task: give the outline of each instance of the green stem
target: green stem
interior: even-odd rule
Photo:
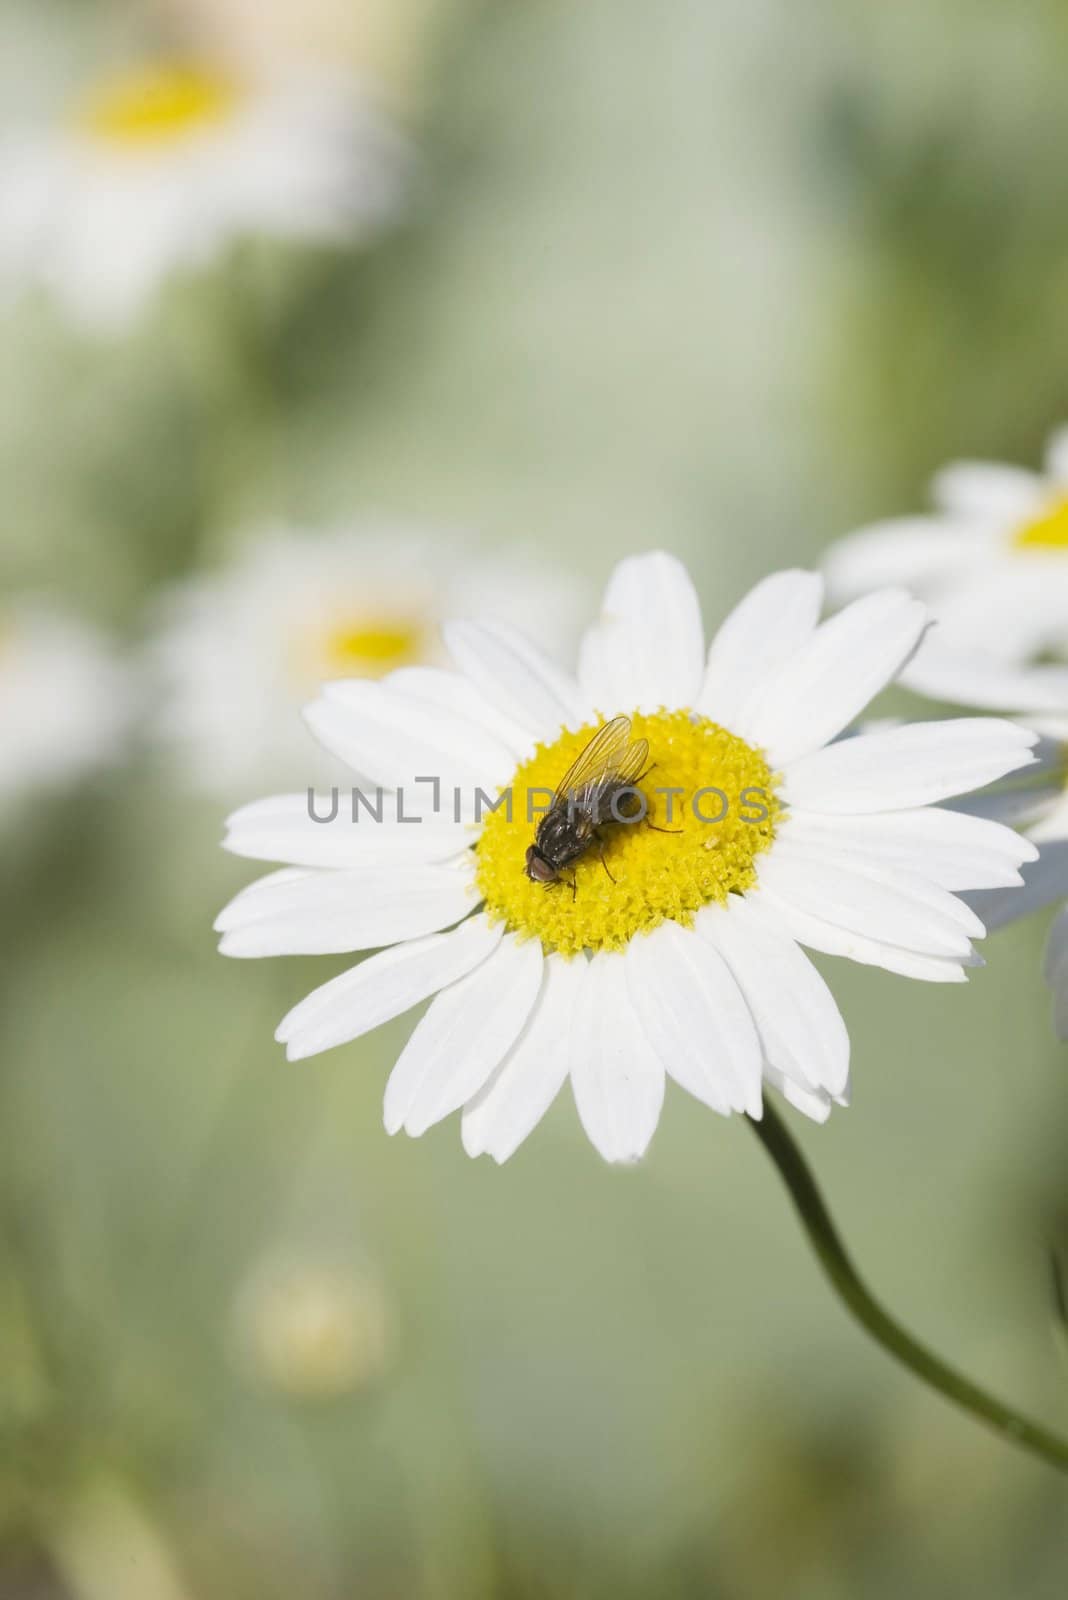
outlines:
[[[776,1111],[765,1099],[763,1119],[750,1124],[777,1167],[789,1191],[809,1239],[830,1282],[851,1313],[878,1343],[913,1373],[952,1402],[981,1420],[998,1434],[1063,1471],[1068,1472],[1068,1442],[996,1400],[955,1371],[908,1334],[871,1295],[856,1273],[802,1153]]]

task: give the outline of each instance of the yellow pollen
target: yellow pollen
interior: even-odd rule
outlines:
[[[190,66],[160,66],[135,70],[92,93],[79,110],[75,119],[79,127],[99,141],[131,150],[177,142],[185,136],[228,119],[240,101],[238,86],[217,74]]]
[[[534,755],[517,769],[511,784],[511,819],[505,806],[487,815],[477,847],[477,877],[488,915],[522,937],[538,937],[547,951],[572,956],[584,950],[618,950],[668,919],[688,926],[698,909],[756,884],[756,857],[771,844],[780,810],[772,774],[762,753],[714,722],[679,711],[631,715],[631,738],[649,741],[648,769],[639,786],[648,804],[647,820],[607,824],[603,829],[604,865],[596,840],[580,858],[563,869],[560,883],[531,882],[524,870],[526,849],[533,841],[547,791],[553,791],[596,730],[594,725],[563,733],[552,745],[538,745]],[[670,800],[661,790],[682,790]],[[537,810],[529,821],[528,800]]]
[[[1039,517],[1019,528],[1013,536],[1013,543],[1016,548],[1068,550],[1068,495],[1057,500]]]

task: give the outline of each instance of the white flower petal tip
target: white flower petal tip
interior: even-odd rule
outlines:
[[[761,1046],[750,1009],[726,960],[675,922],[665,922],[648,936],[631,941],[624,958],[628,994],[639,1023],[664,1070],[694,1096],[725,1116],[734,1111],[761,1115]]]
[[[591,958],[574,1008],[569,1048],[571,1084],[579,1117],[590,1141],[608,1163],[634,1163],[644,1155],[658,1123],[665,1087],[664,1069],[632,1008],[621,955],[601,953]]]
[[[476,970],[441,990],[413,1032],[391,1074],[385,1093],[384,1124],[390,1135],[402,1130],[416,1138],[477,1094],[511,1050],[533,1011],[542,979],[543,958],[540,946],[534,941],[521,942],[509,935]]]
[[[366,794],[366,805],[348,791],[335,789],[328,795],[295,794],[278,796],[243,807],[228,818],[221,848],[243,858],[311,868],[347,868],[389,860],[443,862],[459,859],[473,838],[468,823],[454,823],[448,815],[423,814],[417,810],[418,796],[405,795],[398,810],[398,796]]]
[[[918,579],[934,580],[970,555],[975,542],[970,529],[943,525],[938,517],[931,515],[891,519],[855,531],[834,544],[824,557],[823,568],[830,596],[839,605],[886,587],[902,587],[914,593],[919,591]]]
[[[1068,702],[1068,667],[1061,665],[1023,665],[998,661],[976,649],[953,648],[944,644],[935,632],[901,674],[901,685],[918,694],[955,705],[981,708],[990,712],[1015,712],[1029,716],[1061,713]]]
[[[577,994],[585,973],[585,962],[552,955],[545,960],[541,992],[521,1035],[489,1081],[463,1109],[462,1141],[468,1156],[488,1155],[500,1165],[507,1161],[549,1109],[566,1080],[568,1071],[567,1051],[560,1043],[568,1038]]]
[[[752,1014],[760,1038],[765,1078],[770,1068],[801,1088],[839,1094],[849,1078],[850,1042],[844,1021],[828,986],[796,943],[761,912],[759,902],[745,898],[734,899],[728,907],[710,907],[698,917],[695,930],[721,953],[739,985]]]
[[[461,921],[479,903],[469,868],[434,864],[375,863],[364,868],[334,871],[285,870],[265,877],[238,894],[216,919],[215,929],[223,935],[219,948],[224,955],[247,958],[274,955],[346,953],[375,948],[441,931]]]
[[[818,622],[823,599],[823,579],[818,573],[793,568],[770,576],[756,585],[733,610],[718,631],[710,646],[704,680],[696,707],[699,712],[746,735],[749,708],[759,703],[763,689],[795,651],[809,640]]]
[[[482,915],[471,918],[449,933],[432,935],[386,949],[317,989],[287,1014],[275,1032],[276,1041],[286,1046],[287,1058],[294,1063],[359,1037],[408,1010],[479,967],[497,949],[503,930]]]
[[[772,766],[779,769],[820,748],[841,733],[898,674],[916,650],[931,619],[927,607],[901,590],[889,589],[864,597],[821,624],[770,680],[760,700],[751,710],[747,734],[765,749]]]
[[[983,965],[982,960],[969,945],[963,954],[953,958],[903,946],[867,933],[859,933],[805,908],[791,899],[763,885],[759,890],[747,897],[749,904],[756,904],[799,944],[821,953],[838,956],[921,981],[936,983],[960,983],[966,981],[966,967]]]
[[[788,1103],[811,1120],[821,1124],[828,1120],[835,1103],[844,1104],[848,1102],[840,1097],[833,1097],[825,1091],[804,1086],[769,1064],[765,1069],[769,1086],[781,1093]]]
[[[1022,835],[994,821],[946,808],[927,806],[886,812],[839,814],[794,809],[781,823],[778,842],[788,851],[796,846],[842,862],[902,871],[928,878],[943,889],[956,892],[1009,886],[1021,882],[1020,868],[1035,858],[1036,847]]]
[[[665,551],[625,559],[617,565],[608,583],[600,618],[585,634],[580,651],[579,679],[586,704],[602,712],[608,707],[622,706],[645,711],[694,705],[704,673],[704,633],[697,594],[685,566]]]
[[[1068,893],[1068,840],[1062,838],[1044,841],[1040,844],[1038,860],[1024,864],[1022,886],[1006,889],[991,889],[970,893],[967,898],[982,920],[987,931],[991,932],[1061,901]]]
[[[839,813],[882,812],[924,806],[970,792],[1037,763],[1033,751],[1039,737],[1033,731],[996,718],[970,718],[896,726],[831,743],[791,763],[784,774],[782,797],[786,804],[804,811]]]

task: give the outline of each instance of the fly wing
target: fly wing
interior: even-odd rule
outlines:
[[[621,755],[611,775],[621,786],[630,786],[636,782],[646,766],[649,752],[648,740],[638,739],[630,743]]]
[[[630,718],[619,716],[606,724],[596,732],[557,786],[554,802],[573,800],[577,802],[587,801],[606,783],[632,783],[644,766],[648,753],[648,745],[646,740],[630,741]]]
[[[613,771],[621,753],[627,748],[631,721],[625,716],[619,716],[601,727],[593,736],[561,779],[554,796],[554,802],[565,801],[570,797],[577,796],[589,786],[601,782],[607,773]]]

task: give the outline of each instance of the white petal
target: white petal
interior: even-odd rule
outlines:
[[[1068,668],[1052,665],[1022,666],[1010,661],[993,660],[981,653],[967,654],[942,646],[935,629],[900,676],[901,683],[915,692],[952,704],[978,707],[993,711],[1058,712],[1068,703]]]
[[[824,980],[791,937],[747,900],[732,896],[727,907],[709,907],[697,917],[697,932],[722,954],[739,984],[756,1024],[766,1062],[800,1087],[841,1096],[848,1081],[850,1048],[848,1035],[839,1008]]]
[[[1022,867],[1023,887],[972,892],[967,895],[968,903],[975,909],[989,932],[1046,908],[1068,895],[1068,841],[1061,839],[1040,842],[1038,860]]]
[[[886,587],[903,587],[923,594],[947,581],[985,552],[982,540],[973,527],[959,528],[938,517],[926,516],[888,520],[859,530],[834,543],[823,560],[829,592],[837,602],[847,601]]]
[[[217,918],[215,928],[224,935],[219,947],[222,954],[241,957],[295,954],[341,953],[380,947],[423,936],[453,925],[473,910],[477,902],[470,868],[402,863],[339,871],[286,871],[270,875],[237,895]]]
[[[753,1019],[733,975],[721,957],[688,929],[667,921],[647,936],[632,939],[624,955],[628,994],[649,1041],[668,1074],[695,1097],[723,1115],[742,1110],[757,1118],[761,1115],[761,1051]]]
[[[965,967],[983,966],[982,958],[974,953],[963,961],[922,954],[869,936],[853,932],[801,908],[773,891],[762,889],[746,897],[751,903],[755,901],[798,943],[823,953],[844,957],[860,964],[875,966],[908,977],[928,982],[957,983],[967,981]]]
[[[785,802],[808,810],[835,813],[879,812],[920,806],[979,788],[1034,762],[1031,750],[1038,741],[1038,735],[1002,719],[974,718],[903,725],[839,741],[789,764],[780,791]]]
[[[1068,792],[1064,788],[1042,801],[1039,797],[1047,793],[1050,786],[1042,784],[1028,795],[1034,806],[1026,829],[1030,839],[1039,848],[1043,843],[1068,839]],[[1019,820],[1011,826],[1021,826]]]
[[[305,718],[324,746],[358,772],[389,788],[412,783],[414,778],[437,776],[445,788],[506,785],[515,765],[513,755],[502,742],[464,716],[388,688],[385,684],[364,680],[344,680],[325,685],[320,697],[305,710]]]
[[[392,1071],[385,1093],[384,1121],[390,1135],[403,1127],[414,1138],[461,1106],[480,1089],[508,1053],[525,1026],[535,1004],[541,982],[543,960],[540,944],[535,939],[521,942],[508,934],[489,958],[468,975],[440,991],[417,1026]]]
[[[833,739],[895,677],[917,646],[929,618],[925,607],[902,592],[893,590],[876,593],[857,601],[821,625],[813,635],[771,679],[750,718],[751,737],[766,750],[772,767],[782,767]]]
[[[925,954],[958,959],[971,954],[970,938],[982,938],[984,926],[962,901],[919,876],[866,864],[859,870],[810,849],[779,840],[760,862],[760,885],[805,911],[854,933]]]
[[[587,972],[587,962],[582,958],[567,960],[555,953],[545,960],[541,992],[523,1033],[493,1076],[463,1110],[462,1134],[465,1151],[472,1157],[488,1152],[499,1164],[507,1160],[546,1114],[568,1075],[568,1050],[572,1015],[579,986]]]
[[[938,621],[910,669],[922,671],[921,655],[930,650],[930,663],[957,657],[990,662],[992,666],[1026,668],[1044,654],[1057,655],[1065,640],[1065,613],[1068,606],[1068,566],[1061,552],[1032,549],[1024,557],[1003,548],[998,558],[976,568],[974,572],[956,582],[937,598]],[[987,675],[991,683],[996,682],[993,671]]]
[[[819,574],[798,570],[776,572],[755,586],[725,619],[710,647],[705,677],[695,710],[745,737],[747,708],[756,701],[771,676],[809,640],[819,619],[824,586]]]
[[[382,951],[315,990],[285,1016],[275,1034],[277,1041],[286,1044],[288,1060],[297,1061],[350,1041],[396,1017],[479,966],[495,950],[503,931],[503,924],[490,924],[484,914],[470,918],[453,931],[403,943]]]
[[[585,718],[578,684],[520,631],[502,623],[449,622],[442,628],[446,645],[457,666],[499,711],[532,730],[539,737],[550,741],[566,726],[577,728]]]
[[[499,740],[517,760],[530,754],[537,740],[528,718],[520,723],[497,709],[476,686],[460,673],[427,666],[398,668],[381,680],[385,685],[415,700],[439,707],[448,713],[461,715]]]
[[[629,999],[622,955],[601,952],[593,957],[578,992],[573,1017],[569,1055],[572,1086],[580,1120],[594,1147],[609,1162],[632,1162],[643,1156],[657,1124],[664,1093],[664,1069],[647,1039]]]
[[[1063,488],[1068,487],[1068,426],[1061,426],[1053,432],[1047,443],[1045,454],[1045,468],[1049,477],[1055,480],[1058,486]]]
[[[993,522],[1022,520],[1032,516],[1048,496],[1048,487],[1039,475],[1019,467],[983,461],[959,461],[947,465],[938,472],[932,482],[932,495],[936,504],[951,514]]]
[[[445,816],[422,816],[410,822],[398,822],[394,795],[382,796],[382,821],[376,820],[378,801],[374,793],[366,796],[375,811],[357,805],[354,821],[350,789],[337,790],[337,816],[327,822],[333,810],[333,795],[318,795],[313,799],[314,817],[310,814],[307,793],[276,796],[243,807],[228,818],[223,848],[247,859],[282,862],[303,867],[347,867],[380,862],[384,858],[433,862],[455,857],[471,844],[473,835],[467,824],[455,824]],[[403,814],[416,815],[406,794]]]
[[[1037,847],[1016,832],[989,820],[935,807],[862,815],[837,816],[794,809],[779,824],[778,838],[809,845],[822,852],[840,856],[856,865],[866,861],[887,868],[925,876],[945,889],[953,891],[1013,886],[1022,882],[1019,869],[1025,862],[1037,859]]]
[[[821,1123],[826,1121],[830,1115],[834,1102],[831,1096],[824,1091],[808,1089],[800,1085],[776,1068],[769,1065],[766,1069],[766,1079],[769,1084],[783,1094],[789,1103],[816,1122]]]
[[[704,667],[703,629],[697,595],[684,565],[663,551],[620,561],[608,584],[600,618],[587,632],[581,646],[579,678],[586,702],[603,716],[636,709],[653,713],[662,706],[672,709],[692,707],[700,689]]]

